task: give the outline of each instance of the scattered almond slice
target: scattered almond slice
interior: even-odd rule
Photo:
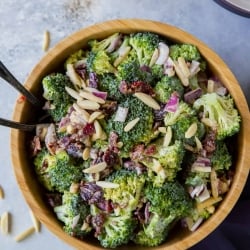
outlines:
[[[97,185],[103,188],[119,188],[119,184],[105,181],[96,181],[96,185]]]
[[[215,83],[213,80],[208,80],[207,85],[207,92],[209,93],[213,93],[215,89],[215,85],[214,87]]]
[[[40,232],[40,228],[41,226],[40,222],[36,217],[33,212],[34,211],[29,210],[31,211],[29,211],[30,215],[32,221],[36,232]]]
[[[49,49],[50,41],[50,33],[47,29],[44,33],[43,37],[43,41],[42,48],[44,52],[45,50],[45,52]]]
[[[167,132],[167,131],[166,127],[158,127],[158,131],[164,134]]]
[[[105,102],[105,100],[101,98],[96,96],[90,92],[82,91],[80,91],[79,94],[80,96],[86,99],[100,104],[104,104]]]
[[[115,60],[113,65],[116,67],[126,58],[129,53],[131,49],[131,47],[127,46],[129,47],[126,47],[121,55],[116,58],[116,60]]]
[[[219,196],[218,185],[218,180],[217,176],[216,171],[212,168],[210,175],[211,187],[212,195],[215,199],[216,198]]]
[[[167,131],[164,137],[163,146],[165,147],[169,146],[170,143],[172,138],[172,130],[170,126],[168,126]]]
[[[97,110],[101,107],[100,106],[97,102],[89,100],[78,100],[77,103],[82,109],[93,110]]]
[[[83,151],[82,156],[83,160],[88,160],[90,155],[90,147],[85,147],[85,149]]]
[[[159,51],[157,47],[154,51],[149,64],[149,67],[152,67],[156,62],[159,56]]]
[[[203,147],[201,142],[197,136],[195,136],[196,147],[197,151],[203,150],[202,149]]]
[[[188,86],[189,85],[189,81],[188,77],[185,76],[182,71],[178,63],[179,62],[174,61],[173,64],[174,64],[174,68],[176,73],[180,79],[182,83],[184,86]]]
[[[66,86],[65,89],[68,94],[72,97],[77,100],[81,100],[82,98],[79,94],[78,92],[71,88]]]
[[[190,77],[190,72],[188,67],[186,63],[184,58],[182,57],[180,57],[176,60],[178,60],[179,66],[184,76],[188,78]]]
[[[82,80],[78,74],[76,72],[74,68],[73,64],[67,64],[66,69],[67,67],[66,75],[67,73],[67,75],[70,79],[70,80],[73,84],[76,89],[80,89],[84,84]]]
[[[154,99],[149,95],[141,92],[137,92],[133,95],[136,97],[148,106],[156,110],[159,110],[160,108],[160,106],[155,99]]]
[[[185,138],[189,139],[189,138],[193,137],[196,133],[198,128],[197,125],[197,123],[195,122],[193,123],[192,123],[185,133]]]
[[[101,138],[103,133],[103,130],[100,124],[96,119],[94,122],[95,134],[94,134],[96,138],[97,139]]]
[[[202,210],[215,204],[221,201],[222,199],[222,197],[220,196],[216,198],[212,197],[211,197],[203,202],[199,203],[197,203],[197,208],[198,212],[202,211]]]
[[[0,225],[1,231],[3,234],[7,235],[9,233],[10,229],[10,214],[8,212],[4,212],[1,217]]]
[[[217,124],[210,119],[208,118],[202,118],[201,121],[203,123],[207,126],[212,128],[216,128]]]
[[[159,161],[154,158],[153,159],[153,163],[152,170],[156,173],[158,173],[163,169]]]
[[[72,183],[70,186],[69,192],[75,194],[77,194],[79,191],[79,185],[80,187],[79,183]]]
[[[83,170],[84,173],[97,173],[102,171],[107,167],[107,163],[106,162],[102,162],[91,166],[88,168]]]
[[[92,113],[89,118],[88,122],[91,123],[93,122],[100,117],[103,113],[100,111],[96,111]]]
[[[75,104],[74,102],[73,107],[76,111],[77,113],[81,115],[83,119],[87,122],[89,121],[90,116],[88,112],[80,107],[76,102]]]
[[[158,46],[159,54],[159,55],[155,63],[155,64],[162,65],[167,61],[169,54],[169,48],[165,43],[161,42],[160,42]]]
[[[134,119],[127,123],[125,127],[124,126],[124,131],[127,132],[129,131],[139,122],[140,118],[138,117]]]
[[[14,238],[16,242],[19,242],[25,239],[34,233],[36,230],[34,226],[33,226],[29,228],[18,235]]]
[[[4,199],[4,192],[2,187],[0,185],[0,199]]]

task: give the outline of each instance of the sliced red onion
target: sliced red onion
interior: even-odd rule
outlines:
[[[205,187],[198,197],[195,199],[199,202],[202,202],[210,198],[210,194],[206,186]]]
[[[187,103],[191,104],[202,95],[202,90],[201,88],[197,88],[184,94],[184,101]]]
[[[205,186],[206,185],[202,184],[198,186],[197,186],[190,191],[189,193],[192,199],[193,198],[196,196],[196,197],[200,195],[203,190],[204,190]]]
[[[160,42],[158,46],[159,54],[159,55],[155,63],[155,64],[162,65],[167,61],[169,54],[169,48],[165,43],[161,42]]]
[[[199,156],[196,161],[196,163],[201,163],[205,165],[206,166],[210,166],[211,164],[211,160],[209,158],[205,157],[203,157]]]
[[[172,113],[176,112],[177,109],[179,104],[179,97],[177,93],[176,92],[172,93],[172,94],[165,107],[164,106],[164,111],[170,112]]]
[[[89,75],[89,87],[96,88],[98,87],[98,79],[96,73],[92,72],[90,72]]]
[[[197,162],[193,163],[192,168],[191,166],[191,171],[194,172],[199,172],[210,173],[211,171],[211,167],[209,166],[207,166],[203,163],[195,163]]]
[[[190,68],[189,66],[190,76],[194,76],[195,75],[200,71],[200,66],[199,68],[200,64],[198,61],[193,60],[191,63]]]
[[[72,229],[74,229],[78,223],[80,218],[80,214],[79,214],[75,216],[72,221],[72,226],[71,224]]]
[[[114,121],[125,122],[128,112],[128,108],[123,108],[125,107],[118,106],[118,108],[115,116]]]
[[[216,88],[215,91],[218,95],[223,96],[225,96],[227,93],[227,89],[224,87],[218,87],[220,88]]]
[[[95,90],[97,91],[93,91],[92,94],[105,100],[106,100],[108,94],[106,93],[108,92],[99,91]]]
[[[121,44],[122,40],[121,41],[122,35],[120,34],[114,38],[111,42],[107,49],[105,50],[109,53],[110,53],[117,49]]]
[[[194,223],[189,229],[189,230],[193,232],[194,231],[200,226],[203,221],[203,217],[202,219],[201,217],[197,219]]]

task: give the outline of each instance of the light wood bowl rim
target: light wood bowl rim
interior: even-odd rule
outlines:
[[[226,86],[234,99],[242,117],[241,129],[239,143],[239,158],[236,165],[237,172],[235,176],[231,189],[215,214],[196,231],[183,236],[181,235],[173,240],[168,241],[160,246],[152,248],[153,249],[176,250],[189,248],[203,239],[218,227],[230,212],[236,203],[244,187],[249,172],[250,158],[247,149],[249,148],[250,134],[249,112],[247,103],[239,84],[231,71],[221,58],[205,44],[190,34],[176,27],[163,23],[150,20],[134,19],[119,19],[96,24],[83,29],[64,39],[60,42],[46,54],[34,68],[25,82],[25,86],[29,89],[33,91],[43,76],[48,73],[55,63],[57,58],[62,61],[68,55],[79,48],[92,38],[101,38],[116,32],[128,33],[138,31],[149,31],[157,33],[177,42],[196,44],[201,53],[208,61],[212,69],[220,78]],[[24,150],[23,141],[24,133],[13,129],[11,131],[11,153],[13,168],[18,184],[27,203],[41,222],[52,232],[58,237],[77,249],[95,250],[103,248],[97,244],[90,244],[71,237],[64,233],[61,227],[46,209],[39,198],[33,196],[31,190],[35,187],[34,180],[27,179],[27,167],[23,154]],[[13,116],[14,121],[23,121],[25,116],[27,117],[27,103],[16,103]],[[130,246],[131,249],[151,249],[138,246]],[[119,249],[126,249],[126,247],[122,247]]]

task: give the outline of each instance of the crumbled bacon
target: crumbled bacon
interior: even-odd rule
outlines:
[[[95,129],[94,124],[92,123],[87,123],[83,128],[83,133],[86,135],[92,135],[96,132]]]
[[[32,139],[31,146],[32,156],[36,156],[39,151],[41,151],[41,144],[39,136],[34,136],[33,141]]]
[[[131,161],[132,160],[138,160],[142,157],[144,150],[145,147],[144,144],[139,144],[135,146],[130,154]]]
[[[147,171],[147,168],[142,164],[138,162],[132,161],[128,161],[124,162],[124,168],[131,171],[137,171],[135,172],[139,175]]]
[[[209,130],[207,134],[202,144],[203,144],[203,146],[204,150],[205,150],[209,153],[211,153],[215,151],[216,147],[216,132],[213,130]]]
[[[132,94],[138,92],[142,92],[152,96],[155,96],[155,93],[153,89],[149,84],[142,81],[136,81],[131,83],[127,83],[124,81],[122,81],[119,87],[120,92],[124,94]]]
[[[95,204],[101,202],[103,199],[103,192],[102,188],[97,185],[93,182],[89,182],[87,183],[81,183],[80,186],[80,194],[83,200],[89,204]]]
[[[100,213],[94,216],[92,216],[91,220],[91,224],[94,229],[95,229],[95,233],[94,236],[97,237],[101,233],[103,225],[105,221],[106,215],[104,213]]]

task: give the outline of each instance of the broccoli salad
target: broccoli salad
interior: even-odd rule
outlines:
[[[234,174],[232,154],[228,146],[240,129],[240,116],[232,98],[223,84],[208,69],[206,62],[195,45],[189,44],[177,44],[151,32],[137,32],[130,34],[116,33],[102,40],[92,40],[83,48],[68,57],[60,70],[44,77],[42,81],[43,95],[45,102],[44,108],[50,115],[48,122],[38,125],[31,144],[34,166],[34,170],[38,179],[43,186],[46,199],[60,221],[66,233],[83,240],[88,234],[96,238],[104,248],[114,248],[130,242],[145,246],[156,246],[168,240],[168,235],[173,227],[183,227],[187,230],[194,231],[213,214],[230,187]]]

